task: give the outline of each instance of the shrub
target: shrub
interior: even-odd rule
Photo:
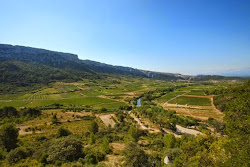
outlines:
[[[129,143],[125,148],[123,151],[123,156],[124,154],[126,166],[137,167],[141,167],[141,166],[145,167],[150,166],[149,159],[148,155],[141,149],[140,148],[136,143]]]
[[[18,138],[17,140],[18,135],[18,131],[19,131],[14,124],[6,124],[2,126],[0,130],[0,144],[2,147],[7,149],[7,151],[11,151],[9,150],[13,149],[17,147]]]
[[[96,133],[98,132],[98,128],[99,128],[97,123],[94,121],[92,121],[89,128],[89,131],[95,134]]]
[[[82,144],[80,140],[75,137],[71,135],[64,138],[59,139],[52,143],[49,147],[47,151],[48,157],[47,156],[47,161],[50,163],[54,163],[57,161],[62,161],[62,162],[78,160],[82,155]]]
[[[22,147],[19,147],[15,149],[9,152],[9,153],[6,157],[6,158],[8,162],[8,163],[13,164],[21,160],[22,159],[24,159],[30,156],[31,156],[33,151],[31,149]]]
[[[27,116],[27,115],[31,117],[36,117],[41,115],[41,110],[34,108],[26,108],[22,110],[21,111],[23,115],[23,116]]]
[[[72,134],[72,132],[65,128],[61,127],[60,127],[57,132],[57,137],[70,136],[68,135]]]
[[[109,145],[109,140],[107,136],[104,136],[101,148],[103,152],[107,153],[111,153],[112,151],[112,150]]]
[[[172,134],[166,134],[163,139],[164,143],[164,146],[168,148],[174,148],[176,141],[175,136]]]
[[[17,110],[16,109],[16,108],[9,106],[11,107],[6,107],[8,106],[5,107],[1,109],[0,110],[0,117],[4,118],[5,117],[18,117],[19,115]]]

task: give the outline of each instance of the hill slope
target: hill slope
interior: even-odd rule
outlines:
[[[168,73],[164,73],[142,70],[131,68],[130,67],[116,66],[106,64],[89,60],[80,60],[77,55],[69,53],[56,52],[43,49],[33,48],[29,47],[0,44],[0,83],[7,83],[12,84],[18,86],[23,86],[35,83],[49,83],[49,82],[65,80],[71,81],[80,80],[83,78],[100,78],[107,75],[123,75],[137,77],[154,78],[168,80],[202,80],[202,81],[211,79],[220,80],[226,78],[221,76],[187,76],[179,74]]]
[[[74,71],[83,72],[93,75],[97,75],[101,73],[112,74],[130,75],[150,78],[154,78],[156,77],[166,79],[183,79],[183,78],[174,74],[168,73],[161,73],[149,71],[140,70],[128,67],[116,66],[106,64],[89,60],[80,60],[77,55],[69,53],[64,53],[52,51],[47,50],[21,46],[14,46],[10,45],[0,44],[0,61],[3,62],[14,60],[32,64],[35,65],[43,65],[61,69],[65,70],[66,69],[70,69]]]

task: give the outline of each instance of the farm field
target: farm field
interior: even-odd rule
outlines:
[[[156,99],[156,101],[160,103],[164,103],[179,95],[186,93],[187,92],[181,91],[176,91],[168,93],[167,94],[161,97]]]
[[[211,106],[211,102],[210,98],[193,97],[190,96],[181,96],[177,97],[177,98],[170,101],[169,102],[169,103],[174,104],[186,105],[197,106]]]

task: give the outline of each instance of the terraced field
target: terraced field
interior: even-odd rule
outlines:
[[[202,106],[211,106],[211,102],[210,98],[204,98],[196,97],[180,96],[181,97],[177,97],[177,98],[170,101],[169,102],[169,103],[174,104],[187,105]]]

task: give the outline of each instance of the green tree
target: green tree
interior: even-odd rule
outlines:
[[[9,150],[13,149],[17,147],[18,138],[17,140],[18,136],[18,131],[19,131],[14,124],[6,124],[2,126],[0,130],[0,143],[3,148],[7,149],[7,151],[11,151]]]
[[[174,135],[172,134],[166,134],[163,139],[164,145],[166,148],[174,148],[176,141],[176,139]]]
[[[98,132],[98,128],[99,128],[97,123],[94,121],[92,121],[89,127],[89,131],[95,134],[96,133]]]
[[[10,107],[7,106],[1,109],[0,110],[0,117],[4,117],[2,118],[7,117],[18,117],[19,115],[17,110],[16,109],[16,108],[10,106]]]
[[[13,164],[17,162],[22,159],[24,159],[30,156],[31,156],[33,151],[31,149],[22,147],[17,147],[19,148],[16,148],[10,151],[8,155],[7,154],[6,158],[8,162],[8,163]]]
[[[91,145],[95,143],[95,136],[93,132],[91,132],[89,138],[89,144]]]
[[[102,146],[101,144],[102,151],[103,151],[108,154],[109,153],[113,152],[112,151],[112,150],[109,145],[109,140],[107,136],[104,136],[103,139]]]
[[[139,137],[139,132],[138,128],[134,127],[136,126],[131,125],[128,131],[129,139],[133,141],[138,141]]]
[[[81,157],[83,156],[82,149],[82,143],[79,139],[72,135],[71,135],[64,138],[60,138],[55,141],[52,143],[50,145],[47,150],[48,157],[46,159],[48,163],[56,163],[56,161],[64,162],[77,160]]]
[[[67,136],[71,134],[72,134],[72,132],[65,128],[61,127],[60,127],[57,132],[57,135],[58,137]]]
[[[150,166],[149,159],[148,155],[141,149],[140,148],[136,143],[130,142],[130,144],[129,142],[123,151],[123,154],[125,158],[125,164],[126,166],[137,167],[146,167]]]

